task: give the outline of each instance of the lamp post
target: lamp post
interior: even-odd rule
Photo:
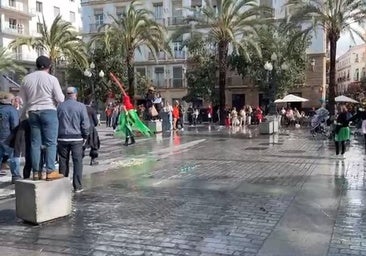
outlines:
[[[277,95],[277,83],[276,85],[277,72],[282,70],[286,70],[288,69],[288,65],[284,62],[283,62],[278,69],[277,65],[278,67],[278,58],[276,53],[272,53],[271,58],[271,62],[267,61],[264,65],[264,68],[267,72],[267,79],[269,86],[269,115],[277,115],[277,111],[276,104],[274,103],[276,95]]]
[[[91,81],[92,93],[93,94],[92,97],[94,103],[95,101],[95,106],[97,112],[98,110],[98,99],[96,98],[95,89],[95,79],[92,79],[93,75],[96,79],[97,74],[95,68],[96,67],[93,61],[91,64],[90,62],[89,69],[84,70],[84,76],[88,77]],[[104,74],[103,70],[99,70],[101,71],[97,75],[101,78],[103,78],[105,74]]]

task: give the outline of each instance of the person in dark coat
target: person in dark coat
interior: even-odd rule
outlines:
[[[92,106],[92,100],[87,100],[85,103],[90,123],[89,135],[84,145],[83,146],[83,157],[85,157],[85,151],[87,148],[91,148],[90,149],[89,155],[91,159],[90,161],[90,165],[97,165],[100,163],[96,160],[98,157],[98,151],[100,147],[100,141],[98,133],[96,129],[96,128],[98,124],[97,114],[94,108],[90,107]]]

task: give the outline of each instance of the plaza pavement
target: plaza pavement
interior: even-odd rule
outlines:
[[[207,255],[280,256],[315,255],[366,255],[366,204],[365,150],[359,140],[353,140],[344,160],[334,159],[334,148],[332,142],[313,140],[307,130],[293,130],[273,136],[258,135],[257,129],[234,130],[215,126],[202,126],[198,128],[191,127],[182,132],[161,134],[149,139],[140,139],[135,146],[122,147],[123,140],[114,138],[110,129],[100,129],[102,145],[99,167],[85,166],[84,182],[86,191],[73,197],[73,211],[70,217],[36,226],[27,225],[15,218],[14,199],[5,195],[0,202],[0,255]],[[2,188],[11,194],[12,186],[1,184]]]

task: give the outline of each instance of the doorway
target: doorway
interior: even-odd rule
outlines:
[[[245,94],[232,94],[232,107],[234,107],[238,110],[240,110],[244,105],[245,107]]]

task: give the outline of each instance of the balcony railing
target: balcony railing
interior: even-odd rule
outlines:
[[[9,34],[18,35],[23,35],[27,34],[26,31],[25,26],[21,24],[14,25],[12,24],[4,24],[6,25],[1,28],[1,32]]]
[[[184,17],[182,16],[178,17],[169,17],[168,20],[168,26],[182,25],[187,24],[187,23]]]
[[[186,52],[184,51],[174,51],[174,58],[177,59],[186,59]]]
[[[184,85],[184,79],[182,78],[173,78],[172,81],[173,88],[182,88],[186,87]]]
[[[15,2],[15,5],[11,5],[10,6],[9,1],[0,1],[0,9],[6,9],[20,13],[30,16],[35,16],[36,14],[35,10],[31,9],[28,8],[28,6],[23,4],[19,2]]]
[[[166,54],[164,52],[160,52],[156,54],[158,55],[156,56],[158,60],[166,60]],[[151,60],[155,60],[154,56],[150,51],[148,54],[148,59]]]
[[[155,22],[156,22],[164,26],[166,25],[166,22],[164,18],[154,18]]]
[[[104,27],[102,30],[101,27],[105,24],[94,23],[93,24],[89,24],[89,33],[93,33],[102,32],[104,31]]]

